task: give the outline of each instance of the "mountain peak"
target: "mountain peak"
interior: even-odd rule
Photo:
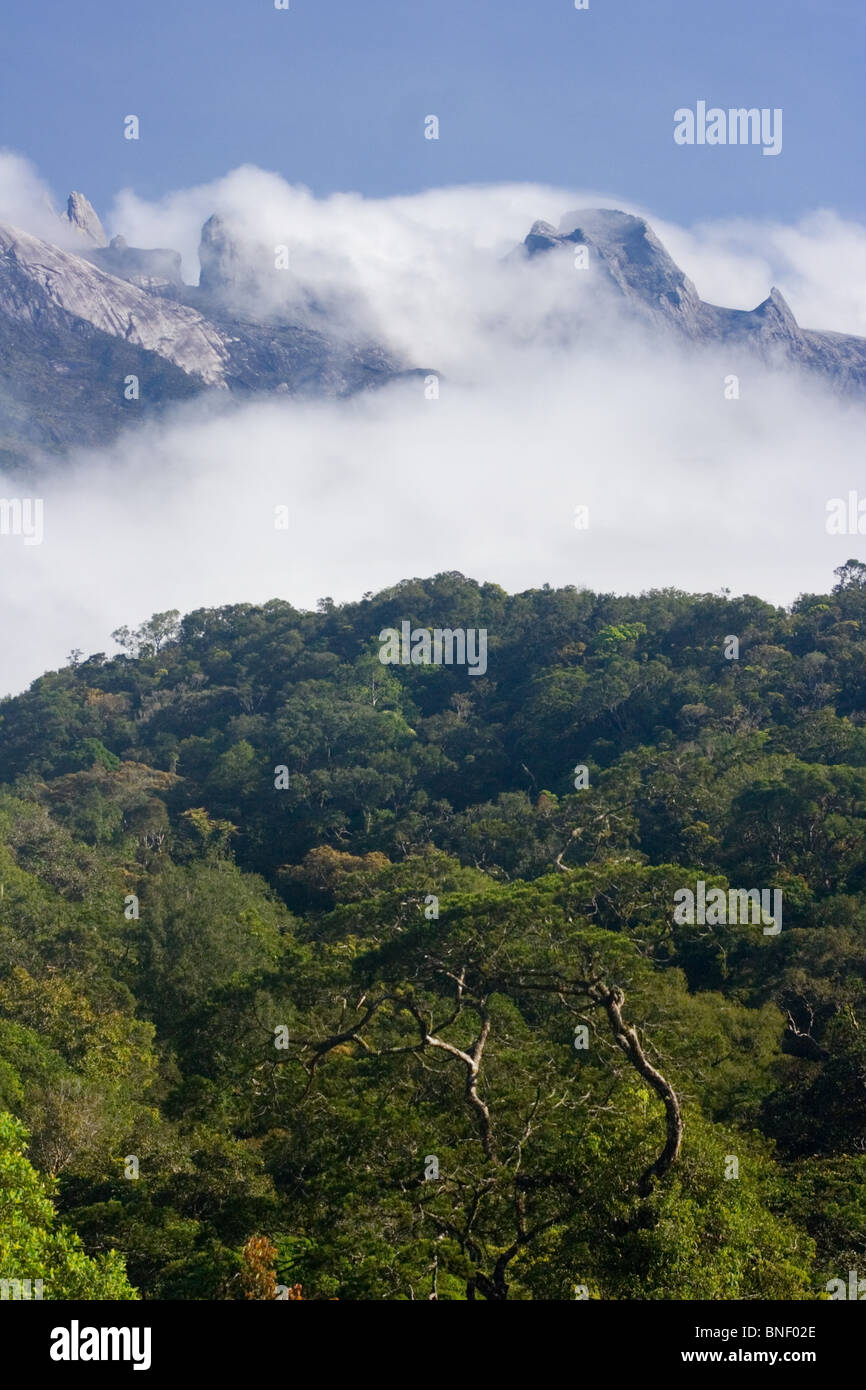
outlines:
[[[802,332],[791,309],[779,290],[773,286],[768,297],[753,310],[750,316],[759,335],[766,343],[783,343],[799,347],[803,340]]]
[[[209,294],[220,295],[237,290],[243,278],[243,264],[241,254],[224,219],[218,214],[212,214],[202,226],[199,254],[201,272],[199,284],[202,291]]]
[[[762,312],[767,314],[774,313],[793,329],[797,327],[796,319],[790,307],[778,288],[772,286],[768,298],[759,305],[755,312]]]
[[[693,334],[699,334],[700,300],[695,287],[679,268],[644,218],[615,209],[581,209],[567,214],[557,230],[545,222],[536,222],[524,243],[527,254],[534,255],[568,244],[585,245],[595,254],[605,273],[633,308],[676,323]]]
[[[782,293],[774,286],[765,300],[752,310],[729,309],[703,301],[691,280],[681,270],[645,218],[611,208],[590,208],[568,213],[557,228],[544,221],[535,221],[523,244],[523,254],[532,258],[581,245],[591,254],[583,263],[619,293],[620,301],[644,321],[671,328],[693,342],[746,347],[770,364],[798,364],[835,380],[842,389],[862,392],[866,386],[866,339],[802,329]]]
[[[532,226],[529,235],[525,238],[524,245],[527,253],[531,256],[550,249],[562,243],[564,239],[553,225],[543,220],[537,220]]]
[[[97,213],[88,199],[80,192],[74,191],[69,194],[66,211],[62,219],[81,236],[93,245],[100,247],[107,246],[108,240]]]

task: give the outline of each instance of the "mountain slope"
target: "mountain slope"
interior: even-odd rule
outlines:
[[[745,348],[770,365],[781,367],[796,365],[830,378],[841,391],[866,391],[866,337],[802,329],[778,289],[772,288],[768,297],[753,310],[735,310],[703,302],[692,282],[685,276],[644,219],[615,210],[591,209],[568,214],[559,230],[544,222],[535,223],[523,245],[526,256],[533,258],[549,252],[586,247],[588,268],[594,271],[636,319],[658,330],[669,331],[694,343]]]
[[[240,309],[223,294],[219,282],[199,288],[183,284],[178,252],[132,248],[120,237],[107,244],[99,219],[83,195],[73,193],[57,233],[73,231],[82,249],[63,249],[17,228],[0,225],[0,464],[29,468],[41,459],[76,446],[105,444],[133,417],[144,418],[172,403],[212,390],[243,396],[263,390],[339,397],[381,385],[413,371],[377,343],[352,341],[346,334],[275,314],[262,314],[255,304]],[[219,219],[209,219],[203,239],[213,234]],[[126,388],[129,376],[136,376],[136,385]]]
[[[126,281],[107,274],[88,261],[19,230],[0,228],[0,303],[5,317],[49,328],[59,321],[79,320],[103,332],[160,355],[206,385],[224,386],[228,354],[220,335],[193,309],[152,296]]]
[[[350,324],[358,318],[337,293],[324,303],[298,276],[272,278],[261,250],[238,241],[220,216],[211,216],[201,229],[201,284],[184,284],[179,253],[167,248],[135,248],[116,236],[109,245],[96,212],[81,193],[73,193],[58,224],[58,239],[73,242],[69,251],[16,228],[0,226],[0,463],[26,467],[76,446],[106,444],[124,424],[206,391],[219,391],[225,399],[265,392],[342,397],[421,372]],[[642,332],[700,347],[722,347],[731,354],[732,369],[741,370],[742,354],[780,370],[801,369],[829,381],[837,391],[858,395],[866,391],[866,338],[801,328],[777,288],[754,310],[734,310],[705,302],[644,219],[612,209],[588,209],[567,215],[559,229],[538,221],[515,254],[532,261],[585,248],[587,270],[604,291],[585,320],[579,294],[565,296],[558,312],[563,323],[591,336],[614,325],[621,334],[634,322]]]

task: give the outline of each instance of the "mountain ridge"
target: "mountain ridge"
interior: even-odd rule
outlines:
[[[644,218],[610,209],[588,209],[566,215],[558,229],[545,222],[536,222],[522,245],[528,258],[582,246],[586,248],[589,267],[596,263],[632,314],[646,322],[697,343],[709,344],[718,342],[747,347],[770,366],[796,365],[829,378],[844,391],[866,391],[866,337],[801,328],[788,303],[775,285],[764,300],[751,310],[732,309],[702,300],[693,283],[676,264]]]
[[[354,328],[339,301],[322,304],[300,278],[281,282],[281,300],[263,278],[260,259],[240,242],[219,213],[208,218],[201,229],[201,281],[196,287],[182,281],[180,254],[170,248],[131,248],[122,236],[108,240],[96,211],[84,195],[74,191],[57,223],[59,240],[72,229],[76,240],[72,250],[0,222],[0,462],[25,468],[77,446],[108,444],[133,416],[141,420],[194,395],[217,392],[224,400],[270,392],[338,398],[427,372]],[[583,247],[585,267],[632,322],[672,342],[744,350],[770,368],[806,370],[846,394],[866,393],[866,337],[801,328],[778,288],[752,310],[732,309],[705,302],[645,219],[616,209],[594,208],[566,214],[558,228],[538,220],[515,253],[531,261]],[[564,298],[559,315],[585,333],[598,325],[580,323],[580,295]],[[132,376],[136,380],[132,402],[123,388]]]

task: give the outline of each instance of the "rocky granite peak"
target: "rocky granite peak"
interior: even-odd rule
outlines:
[[[368,337],[363,313],[352,319],[351,292],[343,288],[324,301],[294,275],[275,278],[291,292],[279,298],[261,272],[270,260],[269,248],[242,243],[219,214],[206,220],[200,237],[201,279],[199,286],[183,283],[180,254],[170,249],[131,247],[122,236],[107,243],[99,218],[83,194],[72,193],[63,219],[75,251],[8,226],[0,226],[0,462],[20,463],[85,442],[95,444],[112,436],[127,420],[208,391],[242,399],[261,392],[342,397],[422,372]],[[509,259],[549,263],[557,290],[552,314],[540,308],[539,333],[551,327],[561,342],[606,340],[636,331],[645,343],[669,341],[723,354],[726,372],[748,372],[757,361],[783,372],[795,368],[821,377],[836,391],[866,397],[866,338],[802,328],[776,287],[755,309],[731,309],[705,302],[644,218],[614,209],[583,209],[565,217],[558,228],[539,220]],[[124,383],[138,381],[139,395],[125,396]],[[559,256],[566,273],[557,281]]]
[[[80,243],[73,252],[13,227],[0,225],[0,466],[29,467],[72,447],[107,443],[126,425],[205,392],[219,392],[222,399],[244,399],[258,392],[343,397],[420,372],[376,343],[352,339],[332,329],[326,315],[319,329],[300,317],[278,322],[258,320],[256,299],[242,291],[243,261],[219,218],[208,219],[204,239],[205,290],[182,282],[180,254],[173,250],[132,248],[122,236],[106,244],[96,215],[81,195],[72,195],[68,225],[76,227]],[[221,293],[207,293],[208,283]]]
[[[0,226],[0,315],[19,323],[46,329],[76,320],[100,332],[123,339],[127,343],[159,355],[205,385],[224,386],[228,355],[219,333],[194,309],[153,296],[92,264],[91,257],[128,253],[103,249],[77,256],[23,232]]]
[[[211,296],[233,295],[241,290],[249,277],[245,268],[242,254],[222,217],[215,213],[203,224],[199,249],[199,257],[201,268],[199,287],[204,294]]]
[[[608,290],[613,289],[620,305],[636,320],[695,343],[745,350],[772,366],[796,365],[830,378],[838,389],[862,394],[866,389],[866,339],[849,335],[802,329],[780,291],[773,286],[767,298],[752,310],[730,309],[703,301],[693,283],[677,265],[645,219],[614,209],[586,209],[566,215],[558,229],[546,222],[536,221],[522,245],[527,259],[554,253],[562,247],[587,246],[587,267]],[[568,300],[561,311],[568,316]]]
[[[69,194],[66,211],[61,219],[84,240],[97,247],[104,247],[108,245],[108,240],[99,218],[91,203],[82,193],[74,191]]]
[[[613,283],[630,306],[642,315],[675,322],[692,336],[700,336],[700,298],[694,285],[678,267],[645,219],[613,209],[584,209],[567,215],[558,230],[545,223],[535,223],[524,243],[526,253],[532,256],[565,244],[587,246],[592,260],[602,268],[606,280]]]

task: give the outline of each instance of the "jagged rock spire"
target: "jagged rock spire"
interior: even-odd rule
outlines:
[[[79,192],[74,191],[68,196],[67,210],[61,219],[70,226],[85,240],[91,245],[102,247],[108,246],[108,240],[97,213],[87,198]]]

